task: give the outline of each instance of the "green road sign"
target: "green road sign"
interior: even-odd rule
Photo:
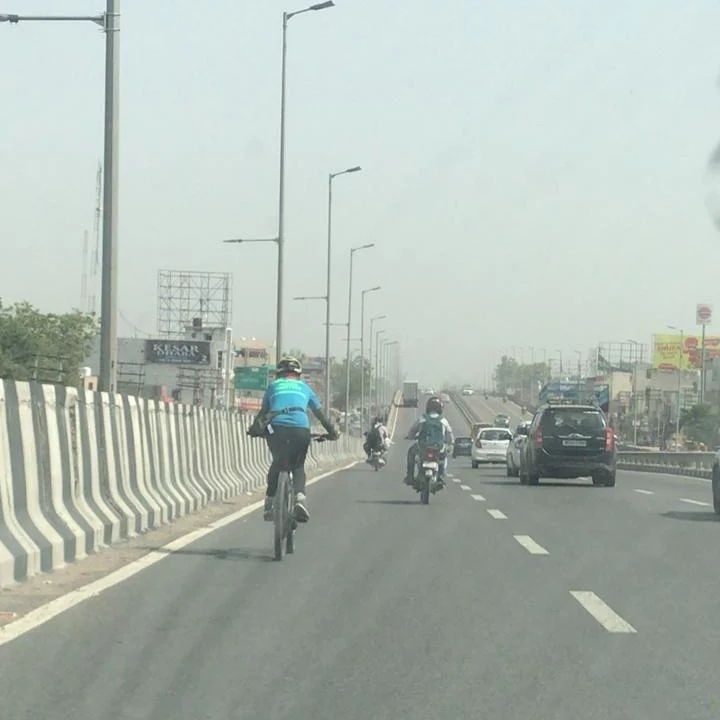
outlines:
[[[267,387],[268,383],[268,366],[262,367],[239,367],[235,368],[234,385],[235,389],[238,390],[264,391]]]

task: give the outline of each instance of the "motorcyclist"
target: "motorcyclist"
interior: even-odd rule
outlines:
[[[363,446],[369,461],[372,452],[376,450],[384,453],[389,448],[389,437],[388,432],[384,424],[382,416],[379,415],[374,418],[370,428],[366,436],[366,440]]]
[[[287,355],[279,361],[276,368],[276,379],[268,387],[263,397],[261,409],[247,433],[252,436],[266,438],[272,457],[272,463],[268,471],[264,515],[265,520],[272,520],[273,499],[276,492],[280,470],[285,463],[292,470],[296,495],[295,516],[299,522],[306,522],[309,518],[305,493],[306,477],[304,465],[311,440],[310,423],[308,409],[312,411],[328,433],[329,439],[337,440],[339,436],[331,421],[324,414],[320,400],[311,387],[301,380],[302,368],[300,361]]]
[[[443,486],[447,465],[447,457],[449,448],[454,444],[454,434],[449,422],[443,415],[443,404],[440,398],[432,395],[427,401],[424,415],[414,424],[406,437],[417,441],[410,446],[407,455],[407,472],[404,482],[409,485],[414,485],[414,471],[423,429],[423,425],[429,422],[441,422],[444,432],[444,444],[441,454],[441,460],[437,479],[439,484]]]

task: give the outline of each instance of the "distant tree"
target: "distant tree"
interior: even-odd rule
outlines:
[[[331,368],[332,405],[336,408],[345,411],[347,364],[344,359],[342,363],[332,362]],[[350,363],[350,398],[352,407],[359,406],[362,381],[363,365],[359,357],[355,357]],[[369,396],[371,377],[369,364],[367,359],[364,364],[366,394]]]
[[[686,410],[681,414],[680,425],[684,435],[689,440],[698,443],[702,443],[711,448],[713,448],[718,442],[719,436],[718,429],[720,426],[720,417],[716,408],[706,404],[698,404]]]
[[[97,332],[97,324],[93,318],[78,311],[64,314],[44,314],[25,301],[5,308],[0,300],[0,377],[19,380],[35,379],[77,385],[79,378],[79,369],[88,354],[92,340]]]

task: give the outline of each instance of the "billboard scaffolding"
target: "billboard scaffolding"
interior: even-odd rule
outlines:
[[[183,336],[187,327],[192,326],[194,321],[200,319],[204,328],[225,328],[230,326],[232,318],[232,273],[226,273],[171,270],[159,270],[157,276],[157,328],[160,335],[166,337],[176,337]]]

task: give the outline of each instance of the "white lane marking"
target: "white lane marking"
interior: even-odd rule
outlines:
[[[452,478],[453,482],[458,484],[462,483],[462,480],[459,478]]]
[[[641,489],[634,489],[635,492],[638,493],[646,495],[654,495],[654,492],[652,491]]]
[[[600,598],[594,592],[588,591],[570,591],[571,595],[608,631],[614,633],[637,633],[636,629],[617,614]]]
[[[461,484],[460,487],[462,490],[469,491],[471,490],[471,487],[467,485],[463,484]]]
[[[503,519],[507,519],[507,517],[503,512],[498,509],[487,509],[487,512],[495,519],[501,520]]]
[[[204,527],[196,529],[151,552],[106,576],[65,594],[37,608],[26,615],[0,628],[0,647],[18,638],[90,598],[95,597],[172,555],[173,551],[179,550],[209,534],[238,520],[263,507],[265,500],[261,500],[215,521]],[[350,469],[360,461],[354,461],[346,465],[320,475],[310,480],[306,484],[310,485],[335,474]]]
[[[534,555],[549,555],[548,551],[533,540],[530,536],[524,535],[514,535],[514,537],[518,543]]]
[[[680,498],[681,501],[690,504],[705,507],[711,507],[711,503],[685,498]]]
[[[471,496],[474,500],[479,501],[485,501],[485,497],[479,494],[472,494]]]

